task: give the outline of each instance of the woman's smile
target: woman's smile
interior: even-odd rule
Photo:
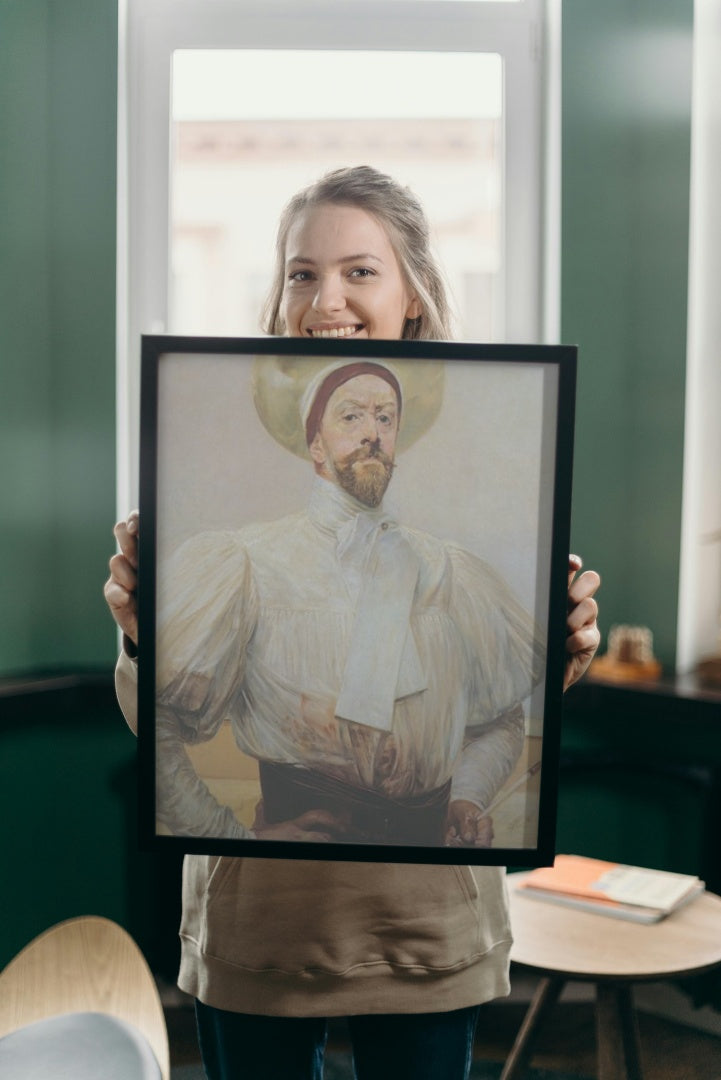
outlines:
[[[332,338],[339,338],[355,336],[364,328],[363,324],[350,324],[352,325],[330,326],[309,326],[306,331],[311,337]]]
[[[395,251],[384,226],[373,215],[358,207],[344,204],[325,203],[310,208],[300,216],[288,232],[286,247],[285,282],[281,306],[287,335],[320,338],[348,338],[359,337],[397,339],[401,337],[406,320],[420,315],[420,305],[405,281]]]

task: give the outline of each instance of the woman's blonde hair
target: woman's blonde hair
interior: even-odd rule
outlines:
[[[354,166],[331,171],[292,198],[281,215],[276,242],[276,258],[274,280],[264,308],[262,326],[265,333],[282,336],[286,330],[281,311],[285,280],[286,247],[289,230],[299,215],[309,208],[328,203],[358,207],[373,215],[386,229],[406,282],[421,303],[422,314],[414,319],[406,319],[401,337],[405,339],[447,340],[452,337],[451,316],[446,289],[441,272],[430,249],[429,227],[424,210],[411,190],[370,166]]]

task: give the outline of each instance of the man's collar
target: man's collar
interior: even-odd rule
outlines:
[[[320,476],[315,476],[308,507],[308,515],[315,524],[336,534],[344,527],[355,521],[361,515],[371,523],[378,524],[393,519],[382,505],[376,508],[368,507],[354,498],[338,485]]]

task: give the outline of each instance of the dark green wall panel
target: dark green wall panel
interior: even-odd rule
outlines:
[[[47,597],[52,587],[49,509],[52,499],[52,391],[47,368],[49,325],[48,210],[48,37],[45,5],[2,2],[0,6],[0,142],[0,422],[0,564],[4,568],[0,580],[0,672],[8,669],[16,660],[32,664],[32,658],[45,650],[47,628],[29,613],[47,611]]]
[[[602,630],[617,622],[648,624],[654,632],[657,656],[672,668],[675,653],[683,448],[690,146],[692,0],[613,0],[600,6],[588,0],[568,0],[563,7],[563,74],[562,339],[579,345],[579,386],[572,544],[603,574]]]
[[[0,967],[37,934],[55,922],[81,914],[101,914],[126,924],[128,911],[128,863],[125,850],[126,815],[133,810],[121,788],[123,762],[134,759],[135,745],[115,709],[94,706],[92,718],[54,710],[44,719],[28,715],[24,723],[3,728],[0,806],[6,821],[13,820],[13,828],[4,831],[3,852],[6,865],[12,868],[12,887],[3,900],[3,932],[0,938]]]
[[[557,838],[557,849],[679,872],[698,873],[713,891],[721,889],[721,858],[717,826],[721,796],[721,731],[719,727],[719,700],[667,682],[651,693],[634,686],[582,682],[568,692],[564,700],[563,742]]]
[[[57,639],[56,653],[61,663],[112,660],[115,639],[100,591],[113,541],[110,531],[114,517],[115,489],[115,262],[117,10],[115,0],[74,0],[69,4],[51,4],[52,65],[51,140],[53,185],[50,198],[52,358],[55,410],[55,516],[58,538],[58,556],[64,568],[58,598],[60,611],[74,611],[72,640]]]
[[[125,926],[139,944],[154,970],[173,980],[177,972],[180,899],[180,860],[177,854],[143,853],[138,849],[136,740],[121,718],[110,674],[58,680],[66,685],[35,684],[33,692],[0,692],[0,818],[6,825],[1,835],[5,872],[0,912],[0,969],[32,938],[58,921],[84,914],[100,914]]]
[[[0,556],[3,565],[0,675],[59,666],[85,667],[112,663],[116,639],[100,593],[113,540],[110,531],[114,515],[115,170],[116,156],[117,0],[0,0],[0,144],[4,148],[0,170],[0,326],[2,381],[0,408],[1,499]]]

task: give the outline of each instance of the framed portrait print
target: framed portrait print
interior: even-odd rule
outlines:
[[[397,862],[541,865],[553,861],[566,616],[576,353],[573,347],[455,344],[436,342],[278,338],[257,339],[144,337],[142,355],[139,589],[139,747],[141,774],[141,839],[144,846],[213,854]]]

